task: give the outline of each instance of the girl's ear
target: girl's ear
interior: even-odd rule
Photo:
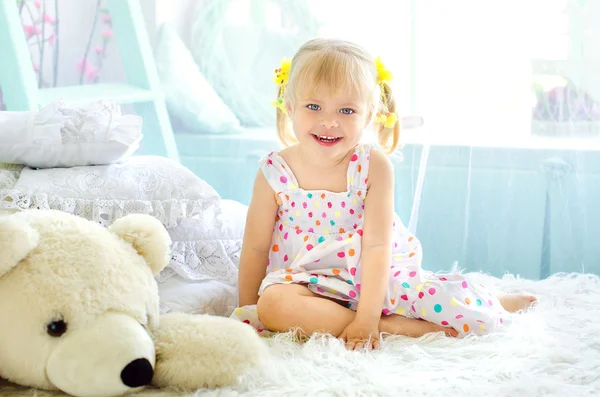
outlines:
[[[286,110],[288,117],[292,117],[293,113],[293,107],[291,103],[287,98],[285,101],[285,104]]]

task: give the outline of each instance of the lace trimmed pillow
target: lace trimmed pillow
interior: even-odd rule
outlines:
[[[208,216],[219,208],[220,196],[211,186],[180,164],[170,159],[154,156],[135,156],[122,163],[100,166],[42,169],[23,168],[14,186],[7,188],[0,188],[0,209],[18,210],[35,209],[54,209],[74,214],[107,226],[120,217],[133,213],[149,214],[160,220],[167,228],[176,226],[179,220],[199,215]]]
[[[49,105],[38,111],[16,112],[10,111],[0,112],[0,163],[20,164],[35,168],[67,167],[89,165],[105,165],[120,162],[131,156],[139,147],[142,136],[142,118],[134,115],[122,115],[119,107],[112,101],[99,101],[91,103],[87,108],[69,108],[62,100]]]
[[[216,211],[205,212],[194,217],[180,220],[176,226],[168,230],[173,242],[172,247],[172,258],[169,266],[156,277],[157,281],[164,282],[177,275],[184,279],[198,282],[208,280],[218,281],[231,286],[237,286],[237,280],[239,263],[247,211],[247,206],[231,200],[222,200],[216,207]]]

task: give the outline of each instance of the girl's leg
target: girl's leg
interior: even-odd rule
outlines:
[[[257,307],[259,319],[270,331],[285,332],[298,328],[306,335],[317,333],[329,334],[335,337],[339,336],[342,332],[353,320],[355,316],[355,311],[346,308],[334,301],[323,297],[314,293],[304,286],[295,284],[276,284],[265,289],[258,302]],[[456,330],[439,326],[429,322],[406,318],[398,315],[382,316],[379,325],[379,331],[390,334],[417,337],[433,332],[444,332],[451,336],[456,336]]]

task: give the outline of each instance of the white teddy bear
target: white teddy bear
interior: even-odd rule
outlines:
[[[203,315],[170,314],[159,316],[159,302],[157,285],[153,277],[169,263],[170,237],[160,222],[148,215],[129,215],[115,221],[108,229],[87,220],[60,211],[32,210],[0,217],[0,377],[21,385],[44,389],[58,389],[75,396],[116,396],[150,384],[159,387],[172,387],[190,390],[205,387],[213,388],[236,383],[239,376],[258,366],[266,356],[266,346],[250,326],[227,318]]]

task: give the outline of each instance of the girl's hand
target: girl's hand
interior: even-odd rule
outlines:
[[[346,348],[349,350],[360,350],[364,348],[368,350],[377,349],[380,347],[380,338],[378,324],[376,321],[375,323],[353,320],[342,332],[339,338],[346,342]]]

